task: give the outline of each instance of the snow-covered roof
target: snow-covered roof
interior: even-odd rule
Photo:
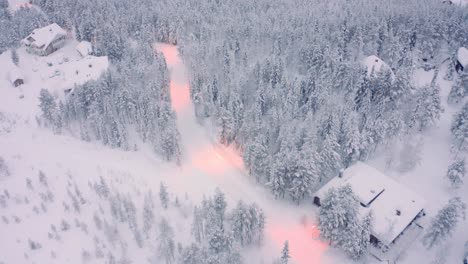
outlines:
[[[367,68],[367,73],[369,78],[370,77],[372,73],[377,73],[385,70],[389,70],[391,72],[393,77],[393,73],[391,69],[387,63],[386,63],[378,57],[374,55],[371,55],[362,60],[362,64]]]
[[[468,65],[468,49],[464,47],[460,47],[457,52],[457,59],[463,67],[467,67]]]
[[[10,71],[8,75],[9,79],[10,82],[13,83],[17,80],[22,79],[24,79],[24,77],[18,67],[13,67]]]
[[[60,27],[60,26],[55,23],[49,25],[42,28],[34,29],[32,33],[22,40],[25,44],[34,46],[39,49],[46,49],[49,45],[51,42],[60,37],[66,35],[66,31]]]
[[[78,60],[74,60],[60,64],[53,64],[57,67],[48,67],[44,73],[43,78],[48,80],[51,87],[51,92],[59,96],[63,95],[63,91],[72,88],[76,85],[80,85],[85,83],[88,81],[97,79],[106,71],[109,66],[109,61],[107,56],[101,56],[99,57],[90,55]]]
[[[449,2],[452,4],[461,6],[465,6],[468,5],[468,0],[450,0]]]
[[[80,53],[80,55],[84,57],[88,55],[92,52],[92,44],[90,42],[86,41],[82,41],[76,46],[76,50]]]
[[[331,188],[336,188],[349,184],[361,203],[367,207],[360,206],[361,213],[365,214],[368,210],[372,210],[374,220],[372,230],[372,234],[387,246],[397,238],[423,209],[425,204],[424,199],[409,189],[383,174],[376,169],[362,162],[358,162],[343,172],[342,177],[335,177],[314,194],[322,200]]]

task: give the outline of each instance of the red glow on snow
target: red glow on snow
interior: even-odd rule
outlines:
[[[212,146],[209,146],[194,154],[192,158],[192,162],[195,167],[206,173],[213,174],[220,174],[226,171],[230,167],[228,163]]]
[[[221,146],[217,147],[218,153],[221,153],[224,158],[225,159],[230,162],[230,164],[239,169],[243,170],[244,168],[244,163],[242,158],[238,152],[232,145],[227,147],[223,145],[219,145]]]
[[[190,92],[188,84],[177,84],[175,81],[174,83],[171,79],[170,84],[170,94],[172,102],[172,106],[174,110],[178,113],[179,113],[183,110],[190,105]]]
[[[160,52],[162,52],[168,65],[176,65],[180,63],[181,63],[177,49],[177,47],[172,45],[163,44],[159,44],[157,48]]]
[[[278,247],[282,249],[283,245],[286,240],[289,242],[289,247],[291,259],[298,264],[318,264],[322,263],[322,256],[328,247],[327,243],[320,240],[319,239],[320,232],[317,226],[312,224],[303,223],[303,225],[298,224],[285,226],[279,225],[271,225],[267,226],[267,235],[271,237]]]
[[[222,146],[217,146],[215,147],[210,145],[192,155],[192,164],[197,168],[206,173],[213,174],[221,174],[227,171],[235,168],[239,169],[243,169],[243,161],[234,148]]]
[[[32,6],[30,3],[26,2],[22,3],[17,3],[15,7],[17,8],[15,9],[26,8],[31,8]]]

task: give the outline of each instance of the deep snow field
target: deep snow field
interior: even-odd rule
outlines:
[[[26,53],[23,48],[18,49],[20,70],[25,75],[25,84],[15,89],[9,82],[7,75],[12,66],[10,51],[0,54],[0,155],[8,165],[9,175],[0,176],[0,264],[33,263],[107,263],[111,251],[115,259],[130,263],[160,263],[155,252],[155,242],[143,235],[143,247],[139,248],[129,227],[113,218],[110,212],[110,201],[98,190],[107,186],[110,196],[131,197],[136,206],[138,226],[142,224],[143,197],[150,191],[154,198],[156,219],[166,217],[175,231],[175,240],[185,245],[191,244],[190,231],[193,207],[201,201],[204,195],[211,196],[217,187],[225,193],[229,209],[240,199],[256,203],[264,210],[266,217],[265,241],[263,248],[253,248],[244,255],[244,263],[271,263],[280,255],[281,247],[285,240],[289,240],[292,260],[297,264],[353,263],[339,251],[318,240],[319,232],[314,224],[317,210],[309,201],[299,206],[287,201],[275,200],[268,190],[255,184],[244,172],[242,161],[235,150],[216,144],[213,129],[199,125],[196,121],[190,100],[187,76],[175,46],[160,44],[155,48],[164,53],[171,73],[171,95],[182,139],[183,157],[181,166],[164,162],[148,149],[125,151],[110,148],[94,142],[85,142],[67,135],[55,135],[51,130],[39,126],[36,118],[39,114],[38,97],[41,88],[49,89],[60,97],[64,89],[97,77],[109,65],[99,59],[92,68],[74,49],[76,42],[70,40],[64,48],[47,57],[39,57]],[[455,194],[444,177],[450,161],[450,123],[459,106],[454,107],[446,105],[446,97],[453,82],[443,80],[444,64],[438,78],[445,110],[437,126],[421,136],[424,146],[419,164],[413,169],[403,173],[396,169],[402,149],[394,146],[380,151],[380,155],[369,163],[427,199],[425,223]],[[415,242],[398,263],[431,263],[435,254],[447,255],[444,263],[461,263],[463,245],[468,238],[468,221],[464,220],[442,250],[427,252],[419,241]],[[166,183],[171,196],[171,203],[167,211],[160,206],[158,195],[160,182]],[[430,81],[435,71],[417,70],[415,80],[419,86]],[[468,202],[468,188],[467,184],[456,192]],[[370,257],[363,260],[368,263],[375,263]]]

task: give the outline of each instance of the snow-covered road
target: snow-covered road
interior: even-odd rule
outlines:
[[[157,44],[156,49],[164,54],[170,71],[170,89],[172,102],[178,118],[177,122],[179,131],[181,135],[181,143],[183,150],[181,173],[177,177],[180,185],[196,186],[204,189],[208,186],[215,186],[220,188],[226,195],[231,205],[239,199],[249,202],[255,202],[264,210],[267,218],[265,247],[263,256],[279,256],[282,244],[287,240],[289,241],[291,256],[295,263],[302,264],[335,263],[326,252],[328,247],[326,243],[317,240],[319,231],[314,224],[315,219],[312,205],[305,205],[298,207],[285,201],[275,200],[265,188],[259,186],[244,174],[242,159],[233,149],[215,143],[212,137],[205,128],[198,124],[195,117],[194,107],[190,99],[189,84],[184,65],[179,57],[176,46],[164,44]],[[274,249],[277,253],[271,252]],[[251,261],[247,263],[255,263]]]

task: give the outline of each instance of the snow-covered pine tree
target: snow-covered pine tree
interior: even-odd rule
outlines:
[[[154,221],[155,221],[154,208],[153,196],[151,191],[149,191],[145,194],[143,204],[143,232],[148,240],[150,237],[150,231],[152,230]]]
[[[430,85],[427,85],[421,88],[416,92],[414,105],[413,111],[411,115],[409,123],[409,127],[417,130],[418,131],[422,131],[435,124],[435,123],[440,117],[440,115],[444,110],[441,104],[440,93],[440,89],[436,82],[436,75]]]
[[[5,161],[3,157],[0,157],[0,177],[5,177],[10,175],[10,172],[8,166]]]
[[[342,249],[352,258],[356,260],[360,258],[367,251],[367,247],[369,242],[372,223],[372,215],[368,214],[362,221],[358,216],[358,202],[349,185],[344,186],[336,189],[334,188],[330,189],[323,200],[319,216],[319,227],[321,236],[330,241],[335,246]]]
[[[51,95],[49,91],[45,89],[41,89],[40,93],[39,100],[40,101],[39,106],[42,112],[42,115],[49,126],[50,125],[56,131],[61,128],[61,119],[58,113],[57,102],[56,104],[55,98]]]
[[[9,5],[9,4],[8,0],[0,0],[0,9],[7,9]]]
[[[215,193],[213,197],[213,207],[216,213],[216,225],[222,230],[224,230],[224,221],[227,204],[225,200],[225,196],[223,192],[218,188],[216,188]]]
[[[252,242],[257,244],[258,246],[262,243],[264,235],[264,231],[266,218],[264,213],[262,209],[256,204],[254,203],[249,206],[249,213],[252,219],[251,224],[252,222]]]
[[[322,177],[325,179],[335,175],[340,167],[341,168],[342,164],[340,152],[341,148],[336,137],[335,133],[329,133],[325,138],[320,149],[320,153],[322,160],[321,167]]]
[[[247,207],[243,201],[239,201],[237,205],[233,210],[230,217],[230,226],[231,226],[234,238],[239,242],[242,246],[250,244],[251,240],[252,232],[252,225],[249,213]]]
[[[204,225],[203,221],[203,216],[201,210],[196,206],[195,205],[193,212],[193,221],[192,223],[191,232],[197,242],[200,243],[205,237]]]
[[[465,162],[464,158],[457,157],[453,162],[448,168],[447,173],[447,178],[449,179],[450,183],[453,188],[458,188],[462,186],[464,182],[464,178],[466,174]]]
[[[168,207],[169,200],[169,196],[166,185],[162,182],[161,181],[160,186],[159,194],[161,205],[164,209],[167,209]]]
[[[204,263],[206,259],[205,252],[197,246],[197,244],[192,243],[191,245],[183,249],[180,260],[178,263],[181,264],[197,264]]]
[[[340,246],[352,259],[357,260],[359,259],[367,252],[370,239],[372,224],[372,216],[370,212],[369,214],[365,216],[363,220],[358,220],[357,225],[350,224],[347,232],[342,235],[348,237],[350,239],[345,239]]]
[[[452,139],[452,149],[456,151],[468,151],[468,103],[466,103],[461,110],[457,113],[455,115],[451,125]]]
[[[468,72],[466,71],[461,71],[459,75],[452,87],[450,92],[447,98],[448,103],[451,104],[457,104],[463,100],[468,94]]]
[[[234,140],[235,132],[235,127],[233,113],[227,110],[222,107],[223,110],[220,113],[220,115],[218,119],[219,135],[220,141],[222,144],[229,145]]]
[[[288,264],[291,257],[289,251],[289,241],[285,241],[283,248],[281,253],[280,264]]]
[[[261,182],[265,180],[269,167],[268,168],[269,162],[268,163],[269,158],[268,153],[262,136],[258,136],[246,142],[243,152],[243,159],[245,164],[249,171],[249,174],[256,178],[257,182]]]
[[[215,254],[218,254],[222,252],[230,252],[232,248],[232,246],[233,238],[222,230],[218,228],[216,228],[212,233],[208,239],[209,250]]]
[[[12,49],[11,51],[11,55],[12,61],[17,67],[19,63],[19,57],[16,49]]]
[[[262,210],[258,206],[254,204],[248,206],[242,201],[238,201],[236,208],[234,208],[230,214],[229,220],[234,239],[240,243],[243,246],[249,245],[253,243],[259,244],[262,240],[263,236],[263,231],[265,224],[265,217]]]
[[[315,164],[311,163],[315,161],[310,161],[300,157],[298,157],[297,166],[296,170],[291,176],[291,185],[288,191],[293,201],[294,201],[298,204],[310,194],[314,190],[318,183],[319,178],[318,176],[318,172],[314,170],[315,168]]]
[[[446,205],[442,208],[432,220],[430,225],[428,228],[426,233],[423,238],[423,242],[426,247],[430,249],[439,244],[451,236],[460,220],[465,218],[466,204],[462,201],[460,197],[456,197],[450,199]]]
[[[174,262],[175,256],[175,244],[173,239],[174,235],[174,232],[172,228],[165,218],[163,217],[158,225],[157,248],[158,256],[164,259],[166,264],[170,264]],[[159,261],[154,263],[160,263]]]

